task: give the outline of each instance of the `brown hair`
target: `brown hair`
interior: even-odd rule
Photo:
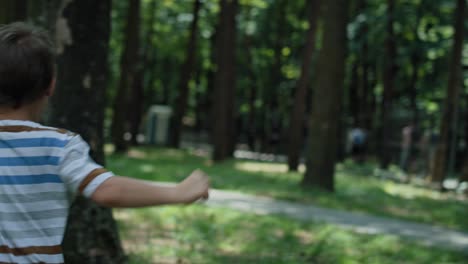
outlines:
[[[55,59],[54,50],[51,39],[45,31],[26,24],[21,22],[14,23],[0,26],[0,106],[7,106],[17,108],[23,104],[32,102],[44,95],[44,94],[49,87],[55,75]]]

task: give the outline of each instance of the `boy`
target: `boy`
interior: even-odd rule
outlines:
[[[116,207],[137,207],[168,204],[189,203],[208,196],[209,185],[207,176],[202,171],[195,171],[188,177],[174,187],[157,186],[151,183],[114,175],[92,161],[88,154],[89,146],[80,136],[64,130],[43,126],[37,123],[49,97],[53,94],[55,87],[54,52],[49,38],[45,33],[21,23],[0,26],[0,263],[64,263],[61,247],[68,211],[68,193],[86,196],[103,206]]]

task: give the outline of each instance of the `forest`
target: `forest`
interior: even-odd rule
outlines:
[[[156,148],[165,151],[201,146],[207,149],[209,162],[224,167],[242,154],[260,158],[261,162],[276,162],[287,166],[287,172],[298,176],[292,192],[311,193],[317,190],[327,196],[338,195],[337,179],[342,163],[364,171],[367,177],[391,178],[407,185],[418,184],[436,193],[453,192],[443,183],[449,180],[456,182],[455,189],[468,190],[468,22],[467,0],[136,0],[38,0],[0,0],[0,25],[21,20],[46,29],[54,37],[57,54],[57,91],[44,118],[46,123],[78,132],[91,144],[93,158],[104,164],[106,148],[112,148],[111,164],[136,149]],[[70,217],[67,244],[70,263],[117,263],[124,258],[112,213],[83,199],[77,199]],[[106,248],[100,260],[90,260],[89,249]],[[166,121],[151,110],[169,110]],[[153,142],[154,133],[163,133],[163,141]]]

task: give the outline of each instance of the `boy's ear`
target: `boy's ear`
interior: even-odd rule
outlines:
[[[49,87],[46,91],[45,95],[48,97],[52,96],[54,94],[56,85],[56,78],[53,78]]]

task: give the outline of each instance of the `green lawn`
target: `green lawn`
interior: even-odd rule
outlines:
[[[179,181],[188,175],[194,168],[201,168],[209,174],[214,188],[238,191],[288,200],[304,202],[326,207],[370,213],[376,215],[387,216],[423,222],[468,231],[468,202],[451,194],[445,194],[421,188],[376,179],[369,176],[373,172],[371,167],[358,167],[354,165],[339,165],[336,180],[336,192],[332,194],[318,190],[302,190],[299,185],[302,175],[298,173],[289,173],[285,164],[235,160],[231,160],[220,164],[213,164],[210,160],[203,156],[179,150],[163,149],[138,148],[131,151],[129,155],[110,155],[108,159],[108,168],[119,174],[150,180],[165,181]]]
[[[261,216],[220,208],[208,208],[201,205],[187,206],[113,210],[120,228],[123,243],[131,263],[294,263],[468,263],[468,257],[459,253],[420,246],[388,235],[362,235],[329,225],[291,220],[281,216]],[[108,160],[108,168],[119,174],[157,181],[179,181],[196,168],[201,168],[210,174],[214,188],[226,189],[331,207],[416,220],[464,229],[468,229],[466,221],[466,202],[458,201],[454,197],[404,185],[381,181],[358,175],[371,173],[369,167],[339,166],[337,180],[337,190],[334,195],[316,190],[304,191],[297,186],[302,176],[298,173],[286,173],[286,165],[280,164],[233,160],[215,165],[206,158],[181,150],[138,148],[125,155],[111,155]]]
[[[459,253],[427,248],[410,243],[389,235],[366,235],[358,234],[328,225],[295,221],[278,216],[260,216],[219,208],[213,209],[198,205],[177,207],[164,207],[145,209],[127,209],[113,210],[118,221],[125,250],[129,255],[130,263],[140,264],[149,263],[201,263],[205,264],[230,263],[236,264],[241,263],[283,263],[287,264],[304,263],[347,263],[377,263],[381,264],[408,263],[467,263],[468,257]]]

